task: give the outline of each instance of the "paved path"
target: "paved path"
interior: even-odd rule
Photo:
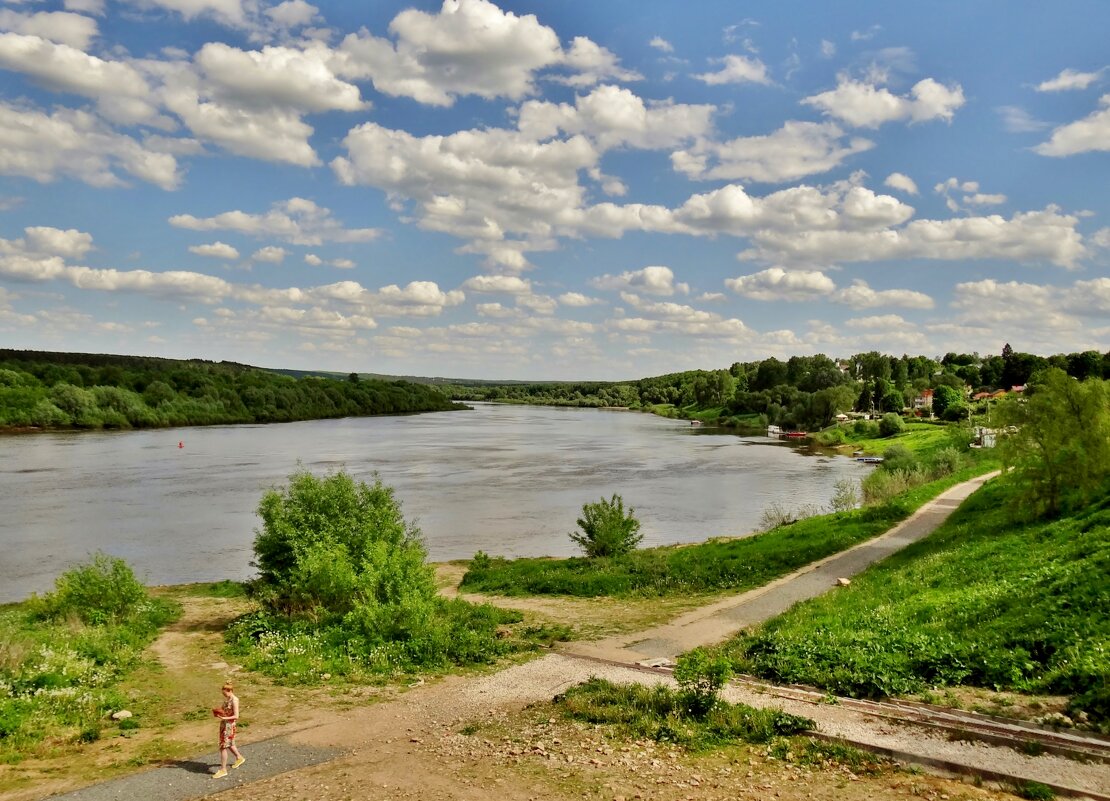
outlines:
[[[784,612],[796,603],[821,595],[834,587],[838,578],[851,578],[873,564],[930,534],[969,496],[997,473],[990,473],[955,486],[921,507],[911,516],[882,535],[809,565],[761,587],[698,609],[649,630],[621,635],[597,641],[567,643],[559,648],[562,653],[629,663],[663,664],[700,645],[711,645],[725,640],[741,630],[761,623]]]

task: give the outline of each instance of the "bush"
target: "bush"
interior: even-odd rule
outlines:
[[[719,692],[732,674],[732,667],[728,659],[720,655],[712,656],[702,648],[697,648],[679,657],[673,674],[680,689],[680,696],[687,711],[691,716],[700,719],[705,717],[718,702]]]
[[[882,437],[890,437],[902,432],[905,427],[902,417],[898,414],[891,412],[883,415],[879,423],[879,432]]]
[[[583,504],[581,517],[576,521],[582,533],[571,532],[569,536],[580,547],[588,558],[618,556],[634,550],[643,539],[638,532],[641,524],[634,516],[634,509],[630,506],[626,514],[621,496],[615,493],[610,500],[602,498],[599,502]]]
[[[849,478],[841,478],[834,485],[834,494],[829,506],[832,512],[847,512],[858,507],[861,499],[859,482]]]
[[[376,479],[373,485],[355,481],[343,472],[320,479],[302,470],[290,477],[288,488],[270,490],[263,496],[258,509],[263,528],[256,532],[254,549],[260,574],[252,590],[266,608],[282,614],[320,619],[347,614],[360,604],[399,605],[425,603],[436,594],[433,571],[425,562],[425,552],[418,529],[405,522],[392,490]]]
[[[42,619],[75,617],[88,624],[102,624],[124,620],[132,616],[148,598],[145,587],[138,581],[129,565],[124,560],[97,552],[89,562],[63,573],[55,582],[55,590],[40,599],[32,599],[32,612]]]
[[[796,509],[792,509],[777,501],[771,503],[761,514],[758,531],[766,532],[782,526],[790,525],[799,521],[820,515],[823,511],[818,507],[811,504],[806,504]]]
[[[884,450],[883,457],[882,470],[887,471],[903,471],[912,470],[917,467],[917,460],[913,452],[903,445],[899,444],[895,444]]]
[[[875,438],[879,436],[879,425],[873,422],[864,420],[857,420],[852,427],[852,433],[857,438],[864,439]]]

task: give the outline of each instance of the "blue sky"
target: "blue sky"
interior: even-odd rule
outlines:
[[[1110,9],[1106,2],[770,3],[558,2],[274,3],[257,0],[0,0],[0,341],[9,347],[224,359],[269,366],[463,377],[621,379],[793,354],[1000,352],[1003,344],[1043,354],[1110,347]]]

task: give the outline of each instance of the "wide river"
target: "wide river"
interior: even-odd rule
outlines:
[[[432,561],[467,558],[479,550],[503,556],[570,555],[578,551],[568,537],[583,504],[618,492],[637,512],[645,545],[699,541],[712,537],[750,534],[768,505],[828,504],[838,478],[860,477],[867,468],[848,458],[814,455],[765,437],[746,438],[634,412],[476,404],[473,411],[291,423],[113,432],[48,433],[0,437],[0,603],[50,589],[58,573],[99,549],[128,560],[147,584],[169,584],[250,576],[257,505],[265,489],[282,484],[299,463],[317,475],[341,469],[370,482],[375,473],[395,489],[407,517],[419,522]]]

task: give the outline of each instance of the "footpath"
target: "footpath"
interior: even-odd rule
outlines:
[[[68,801],[108,801],[112,799],[161,799],[182,801],[219,794],[221,801],[345,800],[370,797],[392,801],[476,801],[496,796],[499,801],[523,801],[562,796],[549,783],[564,773],[539,774],[553,765],[588,761],[611,798],[762,798],[774,796],[855,799],[839,777],[819,771],[805,773],[806,786],[732,785],[726,796],[708,795],[704,787],[687,796],[661,796],[633,789],[675,779],[675,758],[641,742],[610,756],[604,744],[569,742],[535,731],[523,732],[524,747],[505,735],[495,742],[480,731],[530,704],[541,702],[594,675],[614,682],[669,683],[672,677],[658,668],[692,647],[720,642],[741,629],[777,615],[799,601],[833,590],[839,578],[850,578],[882,558],[928,535],[968,496],[992,476],[987,475],[954,487],[881,536],[754,590],[689,612],[660,627],[598,641],[566,644],[545,657],[480,677],[453,676],[411,691],[390,702],[349,709],[324,722],[266,741],[242,745],[248,763],[225,780],[213,781],[209,772],[219,761],[215,752],[54,797]],[[1031,755],[1017,750],[868,712],[859,702],[736,681],[722,693],[730,701],[780,708],[816,720],[818,737],[852,743],[919,766],[1011,784],[1033,781],[1048,785],[1061,794],[1110,801],[1110,767],[1105,760],[1078,761],[1049,753]],[[696,788],[706,777],[695,773],[674,784]],[[920,787],[911,783],[905,793],[891,784],[890,796],[918,795]],[[505,779],[524,764],[524,779]],[[978,789],[979,797],[998,797]],[[475,737],[460,733],[474,728]]]

